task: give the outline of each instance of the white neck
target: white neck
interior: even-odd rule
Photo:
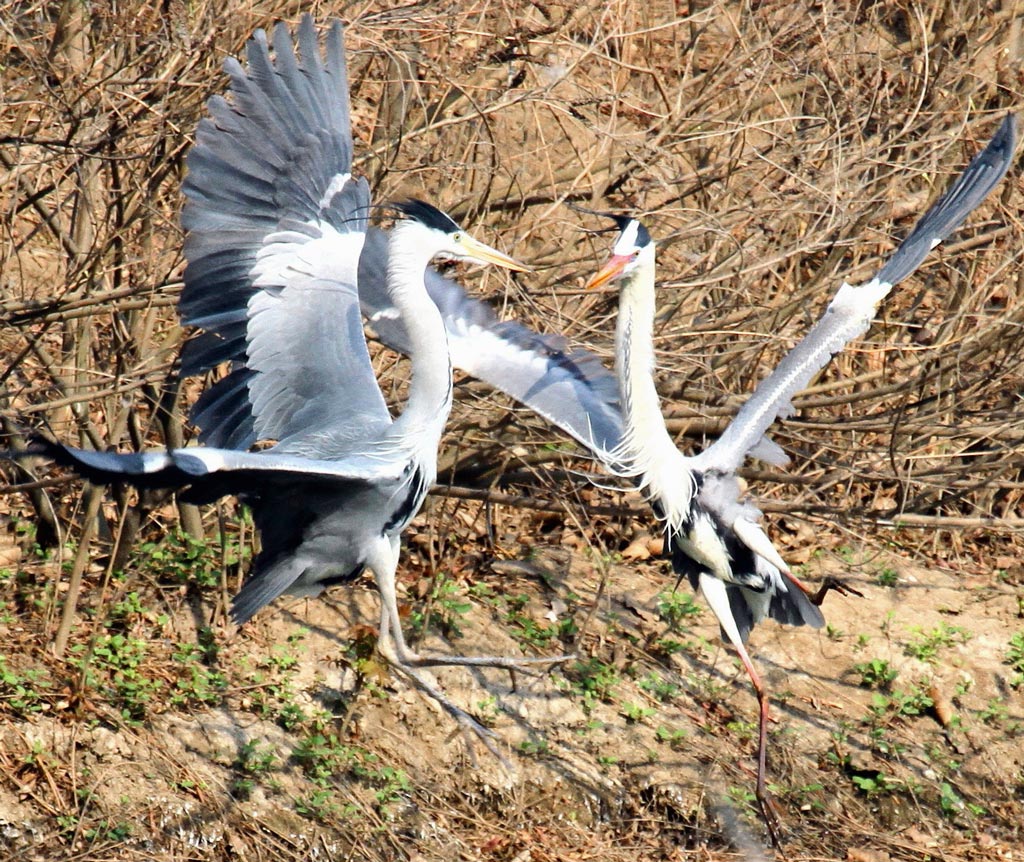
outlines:
[[[409,338],[412,374],[405,408],[393,429],[404,436],[420,438],[424,449],[429,449],[435,462],[438,443],[452,403],[452,373],[446,332],[441,314],[427,292],[424,280],[425,272],[434,252],[419,241],[418,225],[411,221],[399,221],[390,233],[388,273],[388,291],[405,325]]]
[[[649,245],[640,252],[633,272],[621,284],[616,333],[616,366],[625,425],[622,443],[614,454],[616,461],[625,465],[625,474],[639,477],[641,486],[651,498],[660,502],[670,527],[676,528],[688,513],[695,488],[692,474],[666,428],[653,375],[656,366],[653,339],[655,308],[655,268],[654,245]]]

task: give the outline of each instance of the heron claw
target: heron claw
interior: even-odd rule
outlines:
[[[863,593],[836,578],[832,576],[826,576],[822,582],[820,587],[816,593],[808,596],[810,602],[816,606],[821,606],[825,597],[829,591],[834,591],[843,596],[854,596],[864,598]]]
[[[501,739],[495,732],[487,728],[467,712],[453,703],[441,690],[437,685],[421,673],[421,668],[425,666],[405,661],[397,654],[393,644],[387,636],[378,641],[378,650],[392,668],[404,675],[412,684],[436,703],[455,720],[463,736],[472,766],[476,769],[478,762],[473,744],[474,738],[482,744],[506,770],[512,771],[512,766],[498,748],[497,744]],[[412,653],[414,659],[420,658]]]
[[[770,794],[766,790],[757,794],[757,801],[762,819],[767,829],[772,846],[777,849],[781,847],[782,831],[782,825],[777,806]]]

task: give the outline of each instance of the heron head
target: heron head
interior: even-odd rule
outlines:
[[[654,244],[645,226],[638,220],[632,217],[610,214],[603,214],[615,221],[620,231],[612,251],[612,255],[602,268],[589,279],[586,285],[587,289],[593,289],[630,276],[643,262],[646,257],[653,253]]]
[[[529,271],[528,267],[496,249],[481,242],[460,227],[449,215],[422,200],[410,199],[393,205],[405,218],[406,229],[416,231],[423,246],[431,251],[431,260],[473,261],[484,264],[493,264],[516,271]]]

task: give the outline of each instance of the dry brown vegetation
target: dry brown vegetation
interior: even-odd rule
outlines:
[[[1021,99],[1024,2],[938,2],[670,2],[317,3],[0,3],[0,298],[4,429],[13,447],[26,426],[46,423],[61,439],[95,447],[169,446],[191,438],[182,418],[202,381],[177,382],[173,362],[184,336],[173,312],[181,276],[180,186],[186,153],[206,97],[223,89],[222,58],[239,54],[252,29],[307,12],[346,20],[358,164],[382,199],[414,193],[438,202],[479,234],[538,267],[524,279],[466,273],[464,281],[508,315],[609,356],[615,297],[583,294],[581,283],[608,251],[565,200],[643,213],[660,247],[659,385],[681,446],[698,447],[821,311],[840,279],[863,279]],[[441,457],[444,482],[473,493],[434,497],[415,523],[401,573],[412,627],[439,650],[577,652],[579,660],[534,681],[448,669],[437,674],[451,695],[489,720],[514,751],[514,775],[487,761],[474,771],[446,721],[372,660],[374,595],[363,583],[316,602],[284,604],[237,633],[222,622],[254,538],[229,504],[198,513],[163,497],[89,489],[40,465],[8,475],[0,581],[0,836],[11,859],[394,859],[569,860],[766,858],[761,827],[749,811],[752,699],[706,615],[695,615],[650,552],[643,501],[579,481],[580,452],[542,422],[476,383],[463,380]],[[794,458],[785,472],[755,467],[748,474],[787,560],[853,579],[868,597],[828,605],[825,633],[759,628],[751,643],[778,701],[770,769],[787,827],[786,856],[813,859],[1019,859],[1024,817],[1024,570],[1019,559],[1024,484],[1022,202],[1019,161],[997,193],[885,305],[868,338],[836,359],[774,436]],[[382,379],[393,381],[402,364],[380,351]]]

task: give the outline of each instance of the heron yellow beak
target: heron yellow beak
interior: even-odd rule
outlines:
[[[464,232],[461,241],[461,250],[464,257],[481,263],[497,265],[517,272],[529,272],[530,268],[511,257],[479,241]]]
[[[613,255],[600,270],[591,277],[585,285],[585,289],[595,289],[604,285],[612,281],[621,276],[626,266],[632,259],[632,255]]]

